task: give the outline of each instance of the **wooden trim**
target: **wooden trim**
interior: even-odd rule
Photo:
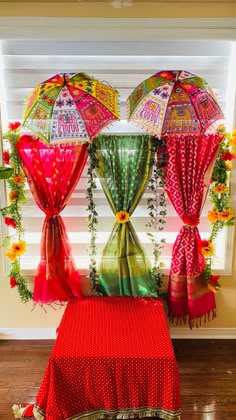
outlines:
[[[90,2],[82,1],[78,2],[72,1],[63,1],[59,3],[51,1],[46,1],[46,7],[42,7],[42,2],[36,1],[14,1],[1,2],[1,16],[22,16],[61,17],[102,18],[151,18],[155,17],[162,18],[223,18],[236,17],[236,13],[235,2],[229,1],[222,2],[216,1],[193,1],[189,2],[185,1],[159,1],[154,3],[149,1],[134,3],[129,7],[114,7],[111,2]]]

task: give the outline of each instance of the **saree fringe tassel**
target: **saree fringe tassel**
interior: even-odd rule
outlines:
[[[210,321],[215,319],[216,317],[216,309],[214,309],[203,315],[199,317],[193,319],[189,319],[189,317],[187,314],[179,316],[174,315],[170,313],[168,313],[168,318],[170,322],[176,326],[181,326],[182,324],[186,325],[188,319],[189,329],[197,328],[201,327],[202,323],[202,319],[206,325],[207,320],[209,323]]]

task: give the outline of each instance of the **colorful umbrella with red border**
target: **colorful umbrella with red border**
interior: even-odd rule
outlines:
[[[46,143],[55,144],[68,142],[89,141],[93,139],[102,129],[118,119],[118,92],[109,85],[92,78],[84,73],[65,73],[63,74],[58,74],[41,83],[34,89],[30,93],[26,100],[22,126],[24,131],[32,134],[41,139]]]

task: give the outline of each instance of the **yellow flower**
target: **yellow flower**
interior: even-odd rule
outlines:
[[[16,257],[16,255],[14,251],[10,249],[10,250],[7,251],[5,255],[13,262],[15,261]]]
[[[15,201],[17,199],[18,195],[18,193],[16,191],[12,190],[11,192],[10,190],[9,196],[9,200],[11,203]]]
[[[25,178],[24,174],[22,173],[19,174],[12,178],[12,181],[17,185],[19,185],[23,183]]]
[[[229,139],[229,145],[233,147],[236,146],[236,130],[234,130],[230,138]]]
[[[202,246],[201,250],[201,254],[206,257],[210,257],[210,256],[214,255],[215,248],[212,242],[210,241],[207,242],[209,243],[205,246]]]
[[[15,243],[12,244],[11,247],[12,252],[17,256],[24,254],[26,251],[26,243],[24,241],[20,240],[19,242]]]
[[[232,162],[230,161],[226,161],[225,164],[226,170],[232,170]]]
[[[208,212],[208,216],[207,216],[209,221],[213,223],[217,222],[218,220],[218,211],[214,209],[209,211]]]
[[[125,211],[122,210],[116,213],[116,215],[117,223],[122,224],[128,222],[130,218],[129,213]]]
[[[212,189],[213,192],[217,194],[225,193],[228,189],[226,185],[224,183],[220,183],[213,188]]]
[[[234,216],[234,211],[231,209],[224,209],[223,211],[218,213],[218,220],[221,221],[225,222],[231,220]]]
[[[209,284],[208,285],[208,289],[214,293],[217,293],[219,291],[219,287],[217,286],[213,286]]]

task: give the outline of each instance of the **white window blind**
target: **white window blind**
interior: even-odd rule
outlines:
[[[1,100],[1,104],[4,109],[4,118],[12,121],[21,120],[23,111],[25,97],[38,84],[57,73],[70,72],[85,72],[102,81],[106,81],[120,92],[120,121],[107,130],[112,133],[140,132],[135,126],[126,123],[126,100],[134,88],[145,79],[160,70],[167,69],[182,69],[190,71],[206,79],[220,99],[222,107],[226,109],[227,84],[232,52],[232,43],[228,41],[153,41],[151,48],[149,42],[98,42],[94,41],[85,43],[80,41],[68,42],[63,41],[5,40],[1,42],[1,74],[0,83],[4,89],[4,96]],[[89,261],[89,235],[87,225],[88,212],[86,210],[87,167],[85,167],[81,178],[67,206],[61,214],[65,223],[72,248],[72,252],[79,269],[84,272],[88,271]],[[27,244],[27,253],[22,256],[21,261],[23,271],[33,275],[39,261],[40,242],[43,219],[43,214],[34,202],[33,197],[28,189],[26,203],[23,207],[23,224],[25,228],[25,240]],[[99,182],[94,194],[98,215],[97,253],[98,263],[103,249],[115,222],[115,218],[107,202]],[[233,248],[233,229],[224,229],[217,238],[214,268],[218,273],[229,274],[231,269]],[[172,246],[182,224],[171,204],[167,199],[167,221],[164,232],[160,232],[159,237],[166,239],[161,258],[165,265],[165,272],[168,272],[170,266]],[[147,210],[147,197],[150,192],[146,191],[141,200],[131,219],[133,225],[148,256],[152,259],[152,245],[146,234]],[[210,224],[207,219],[207,213],[212,204],[207,201],[202,213],[199,229],[202,238],[208,238],[210,230]],[[1,185],[2,190],[1,197],[2,205],[6,204],[5,186]],[[233,199],[236,189],[234,183],[232,189]],[[2,230],[6,231],[6,227],[2,225]],[[2,124],[6,127],[5,119]]]
[[[69,201],[67,207],[62,211],[61,215],[66,226],[68,235],[72,248],[72,254],[79,269],[84,273],[88,273],[89,261],[89,248],[90,234],[88,231],[88,216],[86,195],[87,181],[87,164],[80,180]],[[24,237],[27,244],[27,253],[21,256],[21,264],[23,270],[33,274],[40,258],[40,243],[42,226],[44,218],[43,212],[38,208],[34,202],[31,192],[27,188],[27,202],[22,206],[23,216],[23,222],[25,229]],[[115,217],[112,212],[101,187],[99,179],[97,179],[97,188],[94,192],[94,198],[98,215],[97,237],[96,241],[97,247],[97,264],[99,267],[99,263],[103,249],[109,237],[115,222]],[[163,248],[161,259],[165,265],[164,272],[167,273],[170,267],[171,255],[173,244],[182,225],[181,221],[167,197],[166,201],[167,205],[167,212],[166,223],[163,231],[157,234],[158,241],[163,238],[167,241]],[[144,225],[148,222],[147,199],[151,194],[147,189],[140,202],[132,216],[131,221],[138,235],[146,254],[152,262],[153,260],[153,247],[146,233],[151,230]],[[229,273],[231,267],[230,252],[226,251],[231,249],[232,233],[230,229],[224,229],[220,233],[217,239],[216,246],[216,252],[214,260],[214,269],[221,273]],[[208,239],[211,227],[207,217],[207,211],[213,207],[208,199],[206,202],[201,215],[199,229],[201,237]]]

